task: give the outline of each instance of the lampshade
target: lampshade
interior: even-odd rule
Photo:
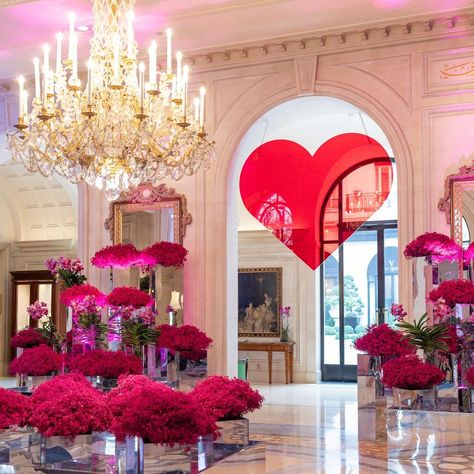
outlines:
[[[172,291],[171,296],[170,303],[169,301],[169,306],[176,310],[182,309],[180,302],[180,292],[178,291]]]

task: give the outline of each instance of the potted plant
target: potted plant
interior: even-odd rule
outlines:
[[[206,353],[213,341],[203,332],[196,327],[191,325],[174,326],[165,324],[157,327],[158,335],[156,345],[160,349],[162,364],[162,375],[170,383],[176,386],[179,384],[179,378],[178,371],[186,369],[187,359],[195,362],[206,357]]]
[[[119,456],[125,457],[126,472],[142,473],[151,471],[150,463],[156,463],[163,454],[178,454],[186,457],[186,461],[179,461],[187,464],[186,470],[190,470],[191,459],[189,453],[189,446],[197,444],[201,437],[213,435],[217,429],[213,417],[208,413],[203,411],[197,403],[187,394],[173,390],[165,385],[151,381],[143,376],[128,376],[120,379],[117,387],[110,391],[107,396],[110,409],[113,415],[111,430],[122,444],[119,448]],[[178,470],[169,468],[170,471]]]
[[[78,464],[89,464],[92,454],[97,454],[101,444],[96,442],[100,438],[99,433],[107,431],[112,421],[105,394],[93,388],[85,378],[77,375],[60,376],[45,383],[34,392],[31,398],[32,410],[29,423],[41,433],[40,454],[38,461],[40,466],[63,461],[73,460]]]
[[[444,373],[437,367],[427,362],[422,361],[417,355],[407,355],[399,358],[391,359],[384,364],[382,370],[382,382],[387,386],[393,389],[393,408],[438,410],[438,402],[437,387],[444,379]]]
[[[224,376],[211,376],[197,384],[191,393],[191,397],[216,419],[219,430],[219,437],[215,442],[229,444],[248,444],[249,438],[249,426],[248,419],[243,416],[261,407],[264,399],[257,390],[252,389],[249,383],[236,378],[231,378]]]
[[[142,374],[142,363],[140,359],[134,355],[119,351],[92,350],[83,354],[77,355],[70,358],[68,365],[70,371],[80,373],[85,376],[99,378],[98,385],[105,390],[107,390],[115,386],[120,375],[129,374]]]
[[[10,375],[19,375],[21,380],[21,385],[31,388],[42,383],[48,378],[57,374],[62,369],[63,363],[63,356],[54,351],[52,348],[46,345],[40,345],[40,346],[27,349],[24,350],[22,354],[10,363],[9,370]]]

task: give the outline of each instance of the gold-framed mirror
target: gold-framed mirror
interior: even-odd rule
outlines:
[[[111,202],[109,208],[109,216],[105,223],[105,227],[109,230],[112,244],[131,243],[138,249],[143,249],[159,241],[167,241],[182,244],[187,226],[192,222],[192,218],[187,209],[186,197],[161,183],[157,188],[151,185],[143,185],[126,193],[122,193],[117,200]],[[149,284],[153,285],[156,307],[160,316],[157,324],[168,322],[166,309],[177,293],[182,301],[183,287],[183,269],[157,267],[150,282],[149,275],[142,273],[140,268],[132,267],[121,270],[114,270],[113,278],[115,286],[134,286],[149,291]],[[178,311],[177,318],[178,322],[182,322],[182,311]]]
[[[124,243],[132,243],[138,248],[144,248],[158,241],[169,241],[182,244],[186,231],[186,227],[192,222],[192,218],[187,209],[186,197],[163,184],[157,187],[149,185],[142,185],[131,191],[121,194],[118,199],[110,203],[109,212],[109,217],[106,221],[105,226],[110,232],[110,236],[113,244]]]
[[[465,247],[473,240],[474,236],[474,164],[469,166],[462,166],[457,173],[452,174],[447,177],[445,181],[445,190],[443,198],[441,198],[438,204],[438,209],[445,213],[446,221],[450,226],[451,236],[458,245]]]

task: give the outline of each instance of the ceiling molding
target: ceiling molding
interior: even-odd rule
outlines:
[[[450,10],[449,14],[409,17],[400,20],[396,23],[383,23],[379,22],[361,25],[360,29],[333,29],[322,31],[303,33],[289,37],[270,38],[267,43],[243,43],[231,48],[220,50],[193,51],[185,55],[184,61],[193,66],[194,70],[203,71],[226,67],[234,67],[239,64],[256,63],[264,61],[275,61],[310,54],[324,55],[344,51],[350,51],[372,47],[406,44],[416,42],[444,38],[454,38],[463,33],[472,33],[474,29],[474,7],[454,12]],[[0,95],[14,94],[16,87],[16,77],[0,78]]]
[[[343,50],[348,51],[357,49],[415,42],[446,37],[452,37],[463,32],[472,32],[474,28],[474,7],[467,10],[463,10],[458,14],[452,13],[448,16],[419,17],[400,23],[364,25],[363,29],[344,31],[345,30],[309,33],[303,36],[277,39],[265,44],[257,44],[237,46],[231,49],[214,51],[196,52],[186,56],[186,61],[201,70],[211,69],[215,67],[262,61],[262,57],[279,59],[312,53],[321,54],[327,54]]]

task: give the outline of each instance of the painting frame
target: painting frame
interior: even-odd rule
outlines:
[[[282,267],[259,267],[257,268],[238,268],[238,337],[280,337],[281,325],[279,314],[279,309],[282,305]]]

